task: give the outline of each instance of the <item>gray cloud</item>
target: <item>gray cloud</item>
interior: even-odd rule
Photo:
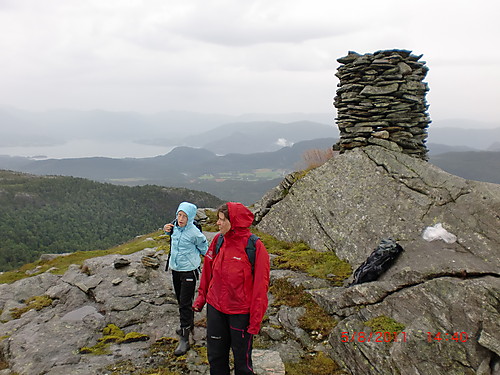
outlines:
[[[250,0],[246,1],[216,0],[208,2],[200,0],[119,0],[72,2],[61,0],[0,0],[0,83],[0,105],[36,110],[54,108],[124,110],[151,112],[170,110],[231,113],[264,112],[335,112],[332,104],[337,82],[334,76],[338,64],[335,60],[353,50],[362,54],[382,49],[403,48],[423,55],[431,70],[427,78],[431,91],[428,96],[431,116],[442,118],[462,116],[487,121],[500,121],[499,72],[500,51],[496,47],[500,32],[496,18],[500,11],[499,2],[434,1],[426,0],[415,3],[392,0],[343,2],[327,0]]]

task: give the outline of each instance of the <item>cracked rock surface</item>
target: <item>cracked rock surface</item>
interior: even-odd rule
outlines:
[[[485,267],[491,271],[498,271],[500,264],[499,250],[500,246],[500,185],[468,180],[450,174],[422,160],[376,146],[369,146],[352,150],[333,158],[295,183],[261,220],[258,227],[282,240],[293,241],[305,241],[312,247],[320,251],[335,251],[339,257],[347,260],[355,267],[362,263],[377,245],[381,238],[392,237],[408,252],[422,257],[421,261],[429,257],[443,258],[450,269],[462,270],[461,257],[469,257],[466,262],[470,268]],[[433,248],[428,255],[429,244],[421,238],[426,227],[442,222],[445,229],[459,237],[455,244],[438,243],[442,253]],[[471,263],[472,257],[477,261]]]
[[[72,265],[64,275],[58,276],[48,273],[41,274],[9,284],[0,284],[0,308],[2,312],[0,326],[0,375],[18,374],[23,375],[92,375],[117,374],[112,369],[124,363],[133,363],[136,372],[126,371],[118,374],[142,373],[143,369],[164,367],[169,360],[168,353],[151,353],[151,347],[162,338],[177,338],[175,331],[179,326],[178,307],[173,290],[170,272],[164,272],[166,256],[152,248],[129,255],[110,255],[86,260],[82,267]],[[108,353],[97,355],[79,353],[81,347],[94,347],[103,336],[103,328],[112,323],[123,330],[125,334],[133,332],[147,335],[148,340],[144,341],[109,345]],[[284,365],[277,350],[254,350],[254,367],[261,373],[284,375]],[[39,310],[29,310],[16,319],[11,314],[11,309],[26,306],[23,302],[34,296],[46,296],[52,300],[51,305]],[[208,374],[208,367],[196,350],[190,350],[186,360],[187,374],[198,375]],[[206,347],[205,328],[200,326],[194,329],[195,344]],[[127,266],[115,268],[116,260],[126,258]],[[195,321],[204,319],[204,312],[196,315]],[[148,258],[154,258],[159,262],[152,262]]]
[[[500,300],[500,185],[468,180],[449,174],[420,159],[377,146],[352,149],[332,159],[290,186],[283,198],[269,207],[258,225],[260,229],[286,241],[303,241],[319,251],[333,251],[356,269],[376,247],[382,238],[393,237],[405,250],[393,266],[376,281],[351,287],[321,288],[309,290],[317,301],[340,321],[330,338],[335,358],[355,374],[500,374]],[[380,316],[388,317],[406,326],[407,342],[387,343],[381,342],[360,342],[358,336],[347,342],[340,341],[342,332],[362,332],[368,335],[371,331],[365,322]],[[421,237],[425,228],[441,222],[444,228],[458,237],[455,243],[448,244],[441,240],[426,241]],[[445,333],[466,332],[469,339],[465,342],[445,339]],[[427,332],[442,333],[443,340],[427,340]]]

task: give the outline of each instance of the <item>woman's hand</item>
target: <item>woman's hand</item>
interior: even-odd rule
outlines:
[[[174,225],[170,223],[166,224],[165,224],[163,228],[164,231],[168,233],[168,232],[172,232]]]

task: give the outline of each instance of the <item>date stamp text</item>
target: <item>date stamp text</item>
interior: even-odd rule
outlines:
[[[341,332],[341,342],[357,342],[361,343],[370,342],[388,343],[393,342],[408,342],[410,336],[405,332],[366,332],[361,331],[357,332]],[[459,342],[466,343],[469,339],[469,335],[465,332],[453,332],[449,333],[445,332],[426,332],[426,340],[428,343],[437,342]]]

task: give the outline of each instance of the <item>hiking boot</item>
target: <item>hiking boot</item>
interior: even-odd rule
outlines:
[[[175,350],[173,355],[180,356],[186,354],[190,347],[189,341],[190,327],[181,327],[179,336],[179,344]]]
[[[177,328],[179,329],[175,329],[177,330],[175,331],[178,336],[182,336],[182,328]],[[194,334],[192,325],[190,328],[191,334],[192,335]]]

